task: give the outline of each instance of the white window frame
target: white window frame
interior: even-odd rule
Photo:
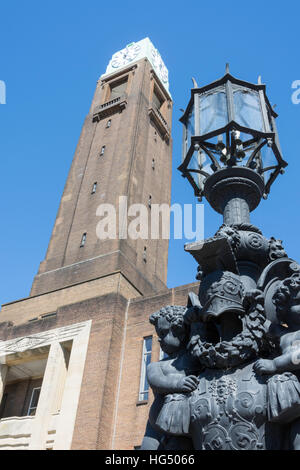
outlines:
[[[146,366],[148,357],[150,356],[150,360],[151,362],[152,350],[153,342],[153,338],[152,336],[148,336],[143,338],[143,347],[142,356],[141,371],[140,378],[139,397],[139,401],[148,401],[149,395],[149,385],[148,383],[148,387],[146,387]],[[151,347],[149,351],[147,351],[146,347],[146,343],[150,338],[151,340]]]
[[[34,412],[34,415],[31,415],[31,411],[34,410],[36,412],[37,407],[38,405],[39,399],[38,397],[37,406],[32,406],[32,404],[34,396],[35,391],[37,390],[41,391],[41,385],[40,387],[36,387],[32,389],[32,392],[29,406],[27,412],[27,416],[34,416],[35,414]]]

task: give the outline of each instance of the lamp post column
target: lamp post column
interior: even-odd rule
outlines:
[[[250,224],[250,213],[249,206],[247,201],[241,197],[234,197],[229,199],[224,208],[223,215],[223,223],[227,225],[235,225],[245,223]]]

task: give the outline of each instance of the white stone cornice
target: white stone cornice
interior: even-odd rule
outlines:
[[[54,342],[62,342],[73,339],[81,333],[85,329],[90,327],[91,320],[88,321],[70,325],[63,327],[31,335],[16,338],[12,340],[4,341],[0,341],[0,357],[15,353],[23,352],[29,349],[33,349],[38,348],[44,346],[50,345]]]

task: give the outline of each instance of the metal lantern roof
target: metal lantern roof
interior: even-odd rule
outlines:
[[[279,142],[275,120],[278,116],[271,105],[266,94],[266,87],[259,78],[258,85],[235,78],[231,75],[228,66],[226,73],[221,79],[200,88],[196,86],[191,91],[191,98],[183,115],[180,119],[184,126],[182,151],[183,155],[183,162],[178,168],[193,186],[196,196],[202,196],[205,182],[211,174],[223,168],[241,166],[251,169],[260,175],[264,182],[264,198],[269,193],[271,185],[287,164],[283,159]],[[265,148],[269,148],[275,160],[270,163],[270,154],[266,157],[264,156]]]

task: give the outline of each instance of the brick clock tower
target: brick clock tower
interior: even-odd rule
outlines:
[[[146,363],[160,358],[159,346],[148,319],[149,314],[167,304],[185,304],[187,292],[197,286],[191,285],[170,289],[166,288],[168,248],[168,240],[161,238],[150,240],[128,238],[126,228],[129,221],[126,208],[138,203],[151,209],[151,204],[170,204],[171,168],[171,126],[172,102],[168,85],[168,72],[159,53],[147,37],[114,54],[105,73],[99,79],[89,113],[86,117],[59,208],[46,256],[35,277],[29,297],[3,305],[0,314],[0,449],[132,449],[141,443],[152,398],[145,375]],[[99,206],[110,203],[115,209],[117,225],[116,238],[100,239],[96,228],[100,220]]]

